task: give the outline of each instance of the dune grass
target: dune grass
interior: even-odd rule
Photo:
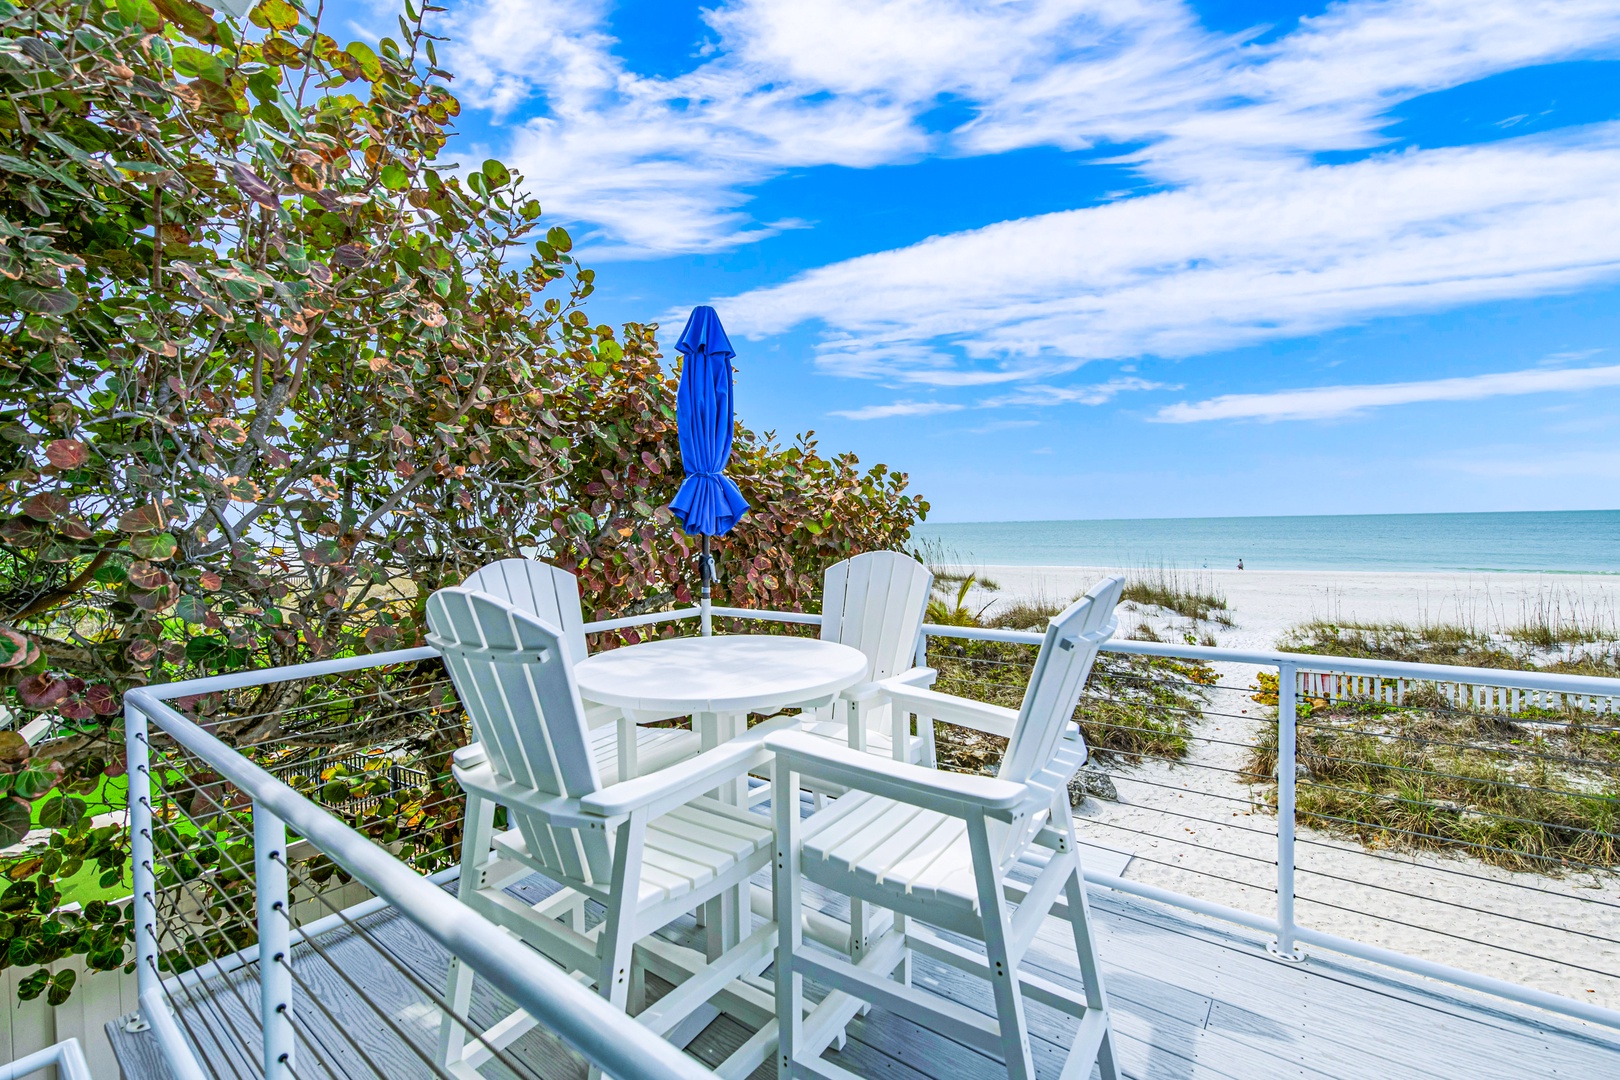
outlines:
[[[1234,623],[1226,598],[1212,582],[1183,576],[1179,571],[1161,567],[1128,575],[1121,600],[1145,606],[1155,606],[1197,621],[1212,622],[1224,627],[1232,627]]]
[[[1525,706],[1514,712],[1457,707],[1435,683],[1408,685],[1401,705],[1372,700],[1305,698],[1297,702],[1298,818],[1302,824],[1379,848],[1468,856],[1504,869],[1552,875],[1620,869],[1620,717],[1567,704],[1563,709]],[[1520,634],[1511,627],[1493,633],[1458,623],[1368,623],[1315,621],[1295,628],[1279,644],[1285,650],[1313,654],[1518,670],[1620,675],[1620,650],[1587,627],[1566,632],[1551,622],[1546,634]],[[1248,764],[1253,784],[1274,784],[1277,728],[1265,725]],[[1262,676],[1256,702],[1276,705],[1276,676]],[[1605,646],[1570,652],[1568,645]]]
[[[1191,728],[1202,716],[1206,687],[1213,684],[1214,672],[1206,665],[1156,658],[1100,653],[1075,716],[1096,760],[1126,766],[1150,758],[1180,760],[1186,756]],[[1014,643],[939,639],[930,643],[929,663],[940,672],[935,690],[1017,709],[1021,704],[1038,647]],[[977,773],[994,773],[1007,744],[1002,738],[938,723],[935,733],[940,768]],[[996,613],[987,624],[996,628],[1039,631],[1068,604],[1030,599]]]

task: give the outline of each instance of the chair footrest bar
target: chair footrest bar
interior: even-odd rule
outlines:
[[[795,970],[818,981],[925,1026],[932,1020],[954,1025],[950,1035],[991,1054],[1001,1049],[1001,1032],[992,1018],[950,1000],[889,979],[887,973],[870,974],[839,958],[800,954],[793,959]]]
[[[914,928],[906,934],[906,945],[915,952],[987,980],[990,976],[988,964],[985,959],[966,949],[939,938],[931,933]],[[1081,1018],[1091,1011],[1082,992],[1069,989],[1021,968],[1019,972],[1019,982],[1023,991],[1030,999],[1074,1017]]]
[[[660,1035],[665,1035],[694,1010],[707,1002],[738,977],[761,970],[769,963],[776,938],[775,923],[769,923],[759,928],[747,939],[697,971],[637,1017],[639,1022]]]

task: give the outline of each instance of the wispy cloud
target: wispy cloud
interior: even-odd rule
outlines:
[[[1257,394],[1224,395],[1196,403],[1179,403],[1162,408],[1152,419],[1166,423],[1187,423],[1218,420],[1247,419],[1272,421],[1329,419],[1377,408],[1428,402],[1477,400],[1491,397],[1581,391],[1620,385],[1620,365],[1575,369],[1537,369],[1455,378],[1383,384],[1335,386]]]
[[[993,382],[1048,378],[1087,360],[1141,355],[1182,356],[1344,326],[1369,317],[1569,290],[1620,275],[1620,123],[1475,147],[1381,156],[1342,166],[1293,166],[1099,206],[998,224],[813,269],[785,283],[719,301],[734,332],[761,335],[817,323],[833,334],[832,363],[865,352],[864,375],[946,386],[983,375]],[[927,350],[933,362],[890,368],[884,357]],[[940,342],[951,344],[957,364],[941,366]],[[971,288],[963,288],[962,267],[977,268]]]
[[[501,151],[522,168],[551,213],[592,227],[596,251],[646,255],[727,249],[772,234],[786,224],[756,221],[748,214],[748,188],[789,169],[817,165],[865,167],[933,154],[985,154],[1044,144],[1072,150],[1108,143],[1140,146],[1132,159],[1148,176],[1178,185],[1301,161],[1317,151],[1376,146],[1384,112],[1399,100],[1523,65],[1614,54],[1620,35],[1620,10],[1608,0],[1348,0],[1264,46],[1205,29],[1190,6],[1177,0],[1033,0],[1013,5],[914,0],[729,0],[703,12],[715,40],[708,58],[672,79],[642,75],[625,65],[608,30],[611,0],[470,0],[442,17],[462,99],[508,125],[510,144]],[[921,121],[946,96],[970,109],[972,118],[952,132],[931,132]]]
[[[959,404],[936,402],[902,400],[887,404],[870,405],[850,410],[833,410],[830,415],[860,421],[900,417],[923,416],[959,411],[965,407]]]
[[[1132,376],[1113,378],[1100,384],[1060,386],[1034,384],[1022,386],[1010,393],[988,399],[981,403],[983,407],[1020,406],[1047,406],[1077,404],[1094,406],[1107,403],[1122,393],[1166,389],[1175,390],[1181,388]]]

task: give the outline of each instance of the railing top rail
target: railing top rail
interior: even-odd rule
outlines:
[[[1218,663],[1235,663],[1436,682],[1457,683],[1607,697],[1620,697],[1620,678],[1341,657],[1320,654],[1133,641],[1116,639],[1103,644],[1104,651]],[[925,624],[922,631],[928,636],[1039,645],[1044,637],[1036,633],[996,629]]]
[[[126,693],[125,701],[202,760],[340,865],[533,1016],[610,1075],[628,1080],[712,1080],[712,1074],[671,1044],[549,964],[520,962],[506,934],[407,867],[393,856],[177,712],[147,688]]]
[[[1329,656],[1318,654],[1120,640],[1104,644],[1104,651],[1217,663],[1234,663],[1454,683],[1620,698],[1620,679],[1601,677]],[[426,646],[280,667],[251,670],[168,683],[143,689],[155,700],[164,700],[439,658],[436,650]],[[993,628],[925,624],[922,629],[925,636],[1036,645],[1044,640],[1041,633]],[[683,608],[678,610],[585,623],[586,634],[694,618],[700,614],[700,608]],[[714,607],[711,611],[714,616],[819,625],[821,616],[802,612]]]

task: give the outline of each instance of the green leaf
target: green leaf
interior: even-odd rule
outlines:
[[[69,998],[76,980],[76,973],[70,969],[64,969],[51,977],[49,981],[49,988],[46,994],[47,1004],[54,1007],[64,1004]]]
[[[18,799],[33,800],[49,792],[55,783],[55,775],[43,767],[31,765],[17,773],[13,780],[13,793]]]
[[[163,17],[151,0],[117,0],[117,7],[120,17],[128,24],[139,25],[148,32],[158,32],[163,26]]]
[[[383,71],[381,62],[374,51],[364,43],[356,41],[348,44],[344,50],[360,68],[362,78],[369,82],[374,81],[381,78]]]
[[[384,187],[391,191],[395,191],[405,188],[409,182],[408,174],[403,165],[393,162],[383,167],[380,172],[379,177]]]
[[[60,796],[44,802],[40,807],[39,822],[42,827],[51,828],[70,828],[85,816],[87,805],[83,799],[69,796]]]
[[[227,80],[226,68],[214,55],[196,47],[185,45],[180,45],[173,48],[173,60],[175,71],[184,76],[202,78],[210,82],[223,86]]]
[[[178,548],[178,542],[173,535],[166,533],[137,535],[130,540],[130,550],[137,558],[153,561],[165,561],[173,557]]]
[[[481,169],[482,173],[492,188],[505,186],[510,180],[510,173],[506,166],[498,160],[491,159],[484,162]]]
[[[566,253],[571,250],[572,242],[569,234],[563,227],[555,226],[548,230],[546,237],[547,243],[557,251]]]
[[[217,664],[225,658],[227,652],[228,644],[224,638],[213,636],[198,636],[188,641],[185,650],[185,657],[194,663]]]
[[[64,315],[76,309],[79,305],[79,296],[65,289],[53,289],[21,284],[12,284],[7,290],[10,297],[17,305],[25,310],[47,315]]]
[[[188,35],[201,41],[212,41],[215,36],[215,23],[208,11],[188,0],[150,0],[151,5],[166,18],[177,25]]]
[[[175,613],[186,622],[195,625],[199,625],[205,622],[208,611],[207,603],[201,598],[191,594],[181,595],[175,606]]]
[[[262,0],[249,15],[249,20],[255,25],[265,29],[273,29],[281,31],[291,30],[298,25],[300,18],[299,11],[285,0]]]
[[[0,846],[8,847],[21,842],[31,827],[31,812],[28,804],[16,798],[8,797],[0,800]]]

